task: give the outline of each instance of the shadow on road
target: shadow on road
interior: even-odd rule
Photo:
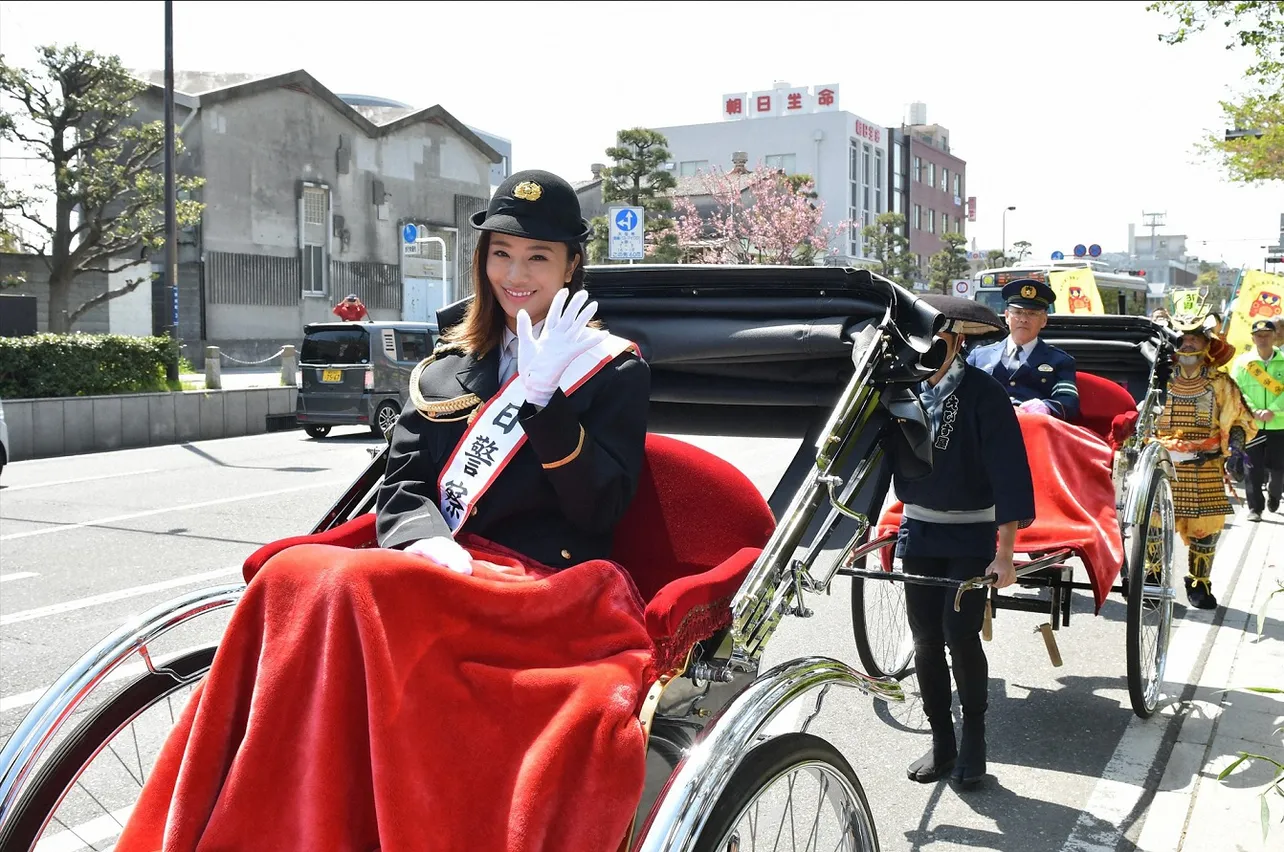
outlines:
[[[264,470],[279,472],[314,473],[330,471],[330,468],[322,467],[242,465],[228,463],[192,444],[184,443],[181,448],[211,463],[223,468]]]

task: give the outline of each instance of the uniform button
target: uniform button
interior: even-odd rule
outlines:
[[[1016,386],[1016,382],[1014,381],[1010,381],[1010,386],[1014,387]]]
[[[571,554],[568,550],[564,549],[560,551],[562,558],[568,560],[571,558]]]
[[[469,513],[470,517],[472,517],[476,515],[478,510],[476,506],[472,506]]]

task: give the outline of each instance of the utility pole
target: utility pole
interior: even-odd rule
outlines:
[[[164,50],[165,56],[164,89],[164,163],[165,271],[165,280],[170,290],[171,302],[170,335],[174,343],[173,357],[167,367],[167,379],[176,382],[179,378],[179,290],[177,272],[177,239],[175,178],[173,24],[172,0],[164,0]]]
[[[1156,265],[1158,265],[1158,250],[1156,234],[1156,229],[1165,225],[1162,220],[1166,213],[1147,213],[1143,212],[1143,218],[1150,220],[1145,223],[1144,227],[1149,227],[1151,231],[1150,250],[1151,255]],[[1163,282],[1166,288],[1169,283],[1169,273],[1166,262],[1163,267]]]

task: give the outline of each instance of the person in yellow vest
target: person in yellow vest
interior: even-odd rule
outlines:
[[[1157,422],[1157,440],[1168,450],[1176,472],[1173,488],[1176,530],[1188,548],[1188,574],[1184,581],[1189,604],[1198,609],[1216,609],[1217,603],[1210,580],[1216,545],[1228,517],[1233,511],[1226,489],[1227,458],[1239,463],[1247,442],[1253,438],[1258,428],[1238,386],[1222,368],[1234,358],[1234,349],[1215,334],[1219,319],[1204,308],[1194,315],[1176,315],[1171,318],[1171,328],[1182,336],[1165,406]]]
[[[1231,373],[1249,405],[1260,433],[1247,447],[1249,466],[1246,493],[1250,522],[1259,522],[1263,510],[1278,513],[1284,484],[1284,353],[1274,345],[1280,324],[1273,320],[1259,319],[1251,327],[1254,349],[1240,354],[1232,364]],[[1263,487],[1267,486],[1267,498],[1263,499]]]

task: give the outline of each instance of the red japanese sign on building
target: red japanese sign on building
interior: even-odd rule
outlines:
[[[881,143],[881,134],[882,128],[871,125],[861,120],[857,120],[855,124],[855,134],[872,142],[877,143]]]
[[[839,87],[835,84],[810,87],[793,87],[759,91],[724,94],[722,98],[722,117],[726,120],[769,117],[835,111],[839,110]]]

